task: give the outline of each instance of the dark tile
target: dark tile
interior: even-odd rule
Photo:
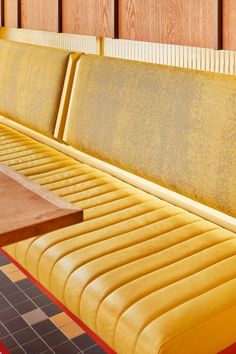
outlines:
[[[41,337],[43,338],[43,339],[51,348],[58,345],[63,343],[69,340],[68,339],[68,338],[58,330],[55,331],[50,333],[49,333]]]
[[[8,258],[2,257],[0,259],[0,266],[3,266],[8,264],[11,263],[10,260],[6,259]]]
[[[1,285],[1,292],[5,297],[6,295],[6,297],[19,291],[19,290],[15,284],[11,283],[10,284],[2,287]]]
[[[23,351],[24,350],[19,347],[13,350],[11,350],[11,354],[25,354],[25,352]]]
[[[36,287],[34,286],[32,287],[30,287],[23,290],[26,295],[32,299],[33,298],[41,295],[42,293],[43,292]]]
[[[11,333],[15,333],[15,332],[25,328],[29,326],[27,324],[21,317],[17,317],[16,319],[11,320],[6,323],[5,322],[5,326],[9,331]]]
[[[0,280],[1,287],[0,288],[0,293],[2,289],[3,288],[8,285],[12,284],[12,282],[7,276],[3,276]]]
[[[8,309],[1,310],[0,313],[0,321],[3,323],[9,322],[8,321],[18,317],[19,316],[17,312],[12,308],[6,308]]]
[[[40,354],[49,349],[45,343],[40,339],[36,339],[36,340],[30,342],[23,345],[22,347],[27,353],[28,354]]]
[[[0,323],[0,338],[4,337],[8,335],[9,335],[9,333],[4,326]]]
[[[98,346],[94,346],[84,351],[84,354],[107,354],[102,348],[97,345]]]
[[[54,354],[54,352],[53,351],[49,349],[49,350],[46,351],[41,354]],[[68,354],[69,354],[69,353],[68,352]]]
[[[7,297],[7,300],[13,305],[20,304],[18,303],[24,302],[28,300],[28,298],[23,292],[19,291],[18,292],[14,294]]]
[[[58,346],[52,348],[52,349],[55,353],[56,354],[66,354],[64,353],[75,354],[80,353],[80,351],[72,342],[68,341]]]
[[[52,304],[46,306],[41,308],[46,314],[47,315],[50,317],[51,317],[57,314],[62,312],[56,305],[52,303]]]
[[[36,297],[33,299],[33,301],[37,306],[41,308],[50,304],[52,304],[52,302],[47,296],[43,295]]]
[[[83,350],[87,349],[96,344],[92,339],[93,338],[90,338],[86,333],[84,334],[83,334],[73,339],[73,341],[79,348],[79,349]]]
[[[20,314],[24,314],[31,311],[36,309],[37,308],[36,305],[34,305],[29,299],[28,301],[18,304],[14,305],[14,306],[16,309]]]
[[[0,300],[0,311],[8,308],[11,306],[6,299],[2,298]]]
[[[1,339],[1,341],[5,346],[8,350],[10,350],[18,347],[18,345],[16,341],[15,341],[11,335],[8,335],[8,336]]]
[[[49,333],[58,329],[57,328],[50,320],[46,320],[32,326],[35,331],[40,335],[48,334]]]
[[[2,271],[0,269],[0,280],[1,280],[5,278],[7,278],[6,274]]]
[[[20,345],[22,345],[26,343],[34,340],[38,338],[37,334],[29,327],[24,329],[20,331],[19,331],[14,334],[14,337]]]
[[[35,285],[28,279],[24,279],[19,281],[18,281],[15,283],[19,288],[23,290],[33,286]]]
[[[2,287],[2,281],[3,283],[4,279],[6,279],[6,277],[4,273],[0,271],[0,283]]]

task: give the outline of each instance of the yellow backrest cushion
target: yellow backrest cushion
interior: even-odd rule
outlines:
[[[82,151],[120,167],[231,215],[236,216],[236,185],[236,138],[235,134],[236,116],[236,77],[190,70],[88,55],[81,58],[78,64],[66,128],[64,136],[64,141]]]
[[[38,46],[31,45],[8,41],[0,40],[0,114],[16,121],[26,126],[49,136],[53,135],[59,107],[68,61],[70,53],[67,51]]]

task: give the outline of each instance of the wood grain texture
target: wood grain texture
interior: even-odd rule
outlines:
[[[39,185],[16,172],[4,164],[0,164],[0,221],[1,225],[0,232],[0,247],[28,238],[53,231],[83,221],[83,212],[52,193],[46,190]]]
[[[214,0],[151,0],[119,0],[119,38],[173,44],[190,46],[214,48]]]
[[[72,33],[102,37],[109,37],[113,38],[116,36],[117,28],[117,8],[116,10],[117,1],[115,0],[62,0],[62,31],[66,33]]]
[[[223,0],[223,49],[230,50],[236,50],[236,0]]]
[[[16,28],[20,27],[20,1],[18,0],[4,0],[4,26],[7,27],[12,28]]]
[[[45,31],[58,32],[60,31],[60,24],[61,20],[60,7],[60,0],[21,0],[21,27],[27,29],[41,30]]]

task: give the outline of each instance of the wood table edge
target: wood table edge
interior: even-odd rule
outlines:
[[[46,189],[36,182],[33,181],[29,179],[23,175],[9,167],[5,164],[4,163],[0,163],[0,172],[1,172],[10,178],[21,184],[23,186],[34,193],[38,195],[43,199],[54,205],[60,209],[82,211],[81,209],[71,204],[55,194],[51,191],[46,190]]]
[[[46,234],[48,234],[54,231],[60,230],[66,227],[72,226],[83,221],[83,211],[79,209],[77,211],[59,216],[55,218],[45,220],[36,224],[33,223],[21,228],[17,230],[12,230],[0,236],[0,248],[4,246],[10,245],[10,244]],[[34,229],[33,235],[32,237],[32,229]],[[69,212],[68,208],[65,210]]]

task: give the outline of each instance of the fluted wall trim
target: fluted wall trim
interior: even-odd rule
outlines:
[[[28,43],[46,46],[58,48],[65,49],[78,52],[83,52],[92,54],[96,54],[97,48],[96,37],[90,36],[77,35],[60,33],[30,30],[8,28],[0,27],[0,38],[5,39]]]
[[[104,55],[114,57],[124,58],[134,60],[143,61],[161,64],[209,71],[218,72],[235,75],[236,73],[236,52],[232,51],[219,51],[211,49],[190,47],[184,46],[161,44],[155,43],[124,40],[119,40],[105,39],[104,48]]]
[[[119,40],[98,38],[91,36],[87,36],[47,32],[19,29],[7,29],[0,26],[0,38],[35,44],[42,45],[93,54],[99,54],[108,56],[155,63],[167,65],[197,69],[202,70],[236,75],[236,51],[219,51],[211,49],[199,48],[155,43],[124,40]]]

